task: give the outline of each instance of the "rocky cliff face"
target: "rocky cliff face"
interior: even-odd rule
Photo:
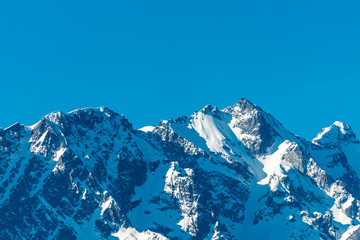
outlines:
[[[245,99],[242,99],[233,106],[220,110],[209,105],[189,116],[160,122],[158,126],[135,130],[125,117],[105,108],[81,109],[66,114],[58,112],[47,115],[32,127],[17,123],[0,131],[0,239],[358,239],[360,223],[360,144],[351,128],[344,123],[336,122],[331,126],[323,129],[313,141],[307,141],[289,132],[270,114]]]

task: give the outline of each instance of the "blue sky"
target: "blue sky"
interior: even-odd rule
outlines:
[[[155,1],[1,1],[0,6],[0,73],[1,85],[0,104],[1,108],[0,127],[6,127],[17,121],[30,126],[44,115],[55,110],[68,111],[82,107],[107,106],[119,113],[123,113],[137,128],[146,125],[155,125],[161,120],[189,114],[207,104],[215,105],[221,108],[232,105],[242,96],[259,105],[279,119],[289,130],[308,139],[314,137],[321,128],[329,125],[336,120],[345,121],[360,135],[360,108],[359,104],[360,74],[360,34],[359,30],[360,16],[360,1],[354,1],[225,1]]]

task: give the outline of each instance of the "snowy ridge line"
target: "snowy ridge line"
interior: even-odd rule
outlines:
[[[27,127],[17,123],[5,129],[0,129],[0,213],[0,239],[210,239],[360,239],[360,144],[350,126],[338,121],[321,131],[311,142],[291,133],[274,117],[258,106],[245,99],[240,99],[235,105],[221,109],[208,105],[190,116],[161,121],[158,126],[148,126],[135,130],[125,117],[105,107],[77,109],[68,113],[54,112],[47,115],[34,125]]]

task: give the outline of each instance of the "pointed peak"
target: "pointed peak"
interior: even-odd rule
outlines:
[[[213,106],[209,104],[207,105],[206,105],[198,112],[207,113],[212,113],[217,112],[220,110],[215,106]]]
[[[252,102],[247,99],[243,98],[242,98],[238,101],[237,101],[235,105],[249,105],[255,107],[256,105],[252,103]]]
[[[204,113],[207,112],[211,112],[213,109],[212,105],[208,104],[206,105],[199,111]]]
[[[350,126],[346,124],[343,122],[339,121],[335,121],[332,125],[333,126],[339,127],[339,128],[344,130],[348,130],[352,131]]]
[[[215,117],[220,119],[221,117],[221,113],[219,109],[215,106],[213,106],[209,104],[205,106],[198,112],[195,112],[193,115],[193,116],[199,113],[201,113],[214,116]]]
[[[357,143],[356,135],[352,130],[350,126],[340,121],[336,121],[330,126],[322,129],[318,135],[313,139],[313,142],[324,145],[342,145],[348,143]]]
[[[169,122],[170,121],[171,123],[172,119],[168,119],[170,120],[161,120],[159,124],[160,125],[167,125]]]
[[[255,104],[248,100],[244,98],[242,98],[238,101],[232,106],[227,107],[223,109],[223,111],[231,114],[246,113],[251,113],[251,115],[264,114],[266,114],[266,112],[261,108]]]
[[[54,123],[58,123],[60,120],[64,115],[64,113],[60,111],[55,111],[51,113],[50,113],[43,117],[43,119]]]
[[[244,98],[241,98],[240,100],[235,103],[235,105],[227,107],[224,109],[222,110],[229,113],[240,112],[252,112],[254,109],[256,113],[264,113],[264,112],[260,107],[248,100]]]
[[[273,144],[278,144],[287,139],[293,141],[298,141],[294,134],[290,132],[274,117],[255,104],[246,99],[242,98],[234,105],[223,109],[222,111],[231,115],[232,117],[231,125],[238,130],[239,137],[252,152],[258,155],[268,153],[268,150],[277,147]]]

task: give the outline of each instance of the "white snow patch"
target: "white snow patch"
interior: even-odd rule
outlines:
[[[82,196],[82,200],[86,200],[87,189],[84,190],[86,191],[84,191]]]
[[[352,221],[352,219],[345,214],[343,210],[337,207],[335,203],[330,210],[332,211],[333,215],[334,221],[339,222],[344,225],[350,225]]]
[[[153,126],[145,126],[139,129],[138,130],[145,132],[151,132],[156,128]]]
[[[138,231],[134,228],[128,227],[130,228],[120,228],[118,232],[117,233],[113,233],[112,236],[116,237],[120,240],[148,240],[152,239],[161,240],[166,240],[167,238],[158,233],[152,232],[148,230],[143,232],[140,232]]]
[[[267,175],[265,178],[258,182],[258,184],[263,185],[267,185],[268,183],[272,191],[276,191],[279,181],[278,183],[278,178],[270,178],[274,175],[279,176],[279,177],[284,176],[283,169],[287,170],[291,168],[291,164],[284,161],[282,161],[282,157],[285,153],[288,148],[291,144],[291,142],[286,140],[286,141],[279,145],[278,150],[274,153],[272,155],[268,155],[263,157],[259,159],[264,166],[263,170]]]
[[[111,208],[111,206],[114,201],[112,197],[110,196],[106,199],[107,200],[103,202],[101,206],[101,211],[100,215],[102,216],[105,210],[109,208],[110,206]],[[107,195],[107,191],[105,191],[104,194],[105,197]]]

